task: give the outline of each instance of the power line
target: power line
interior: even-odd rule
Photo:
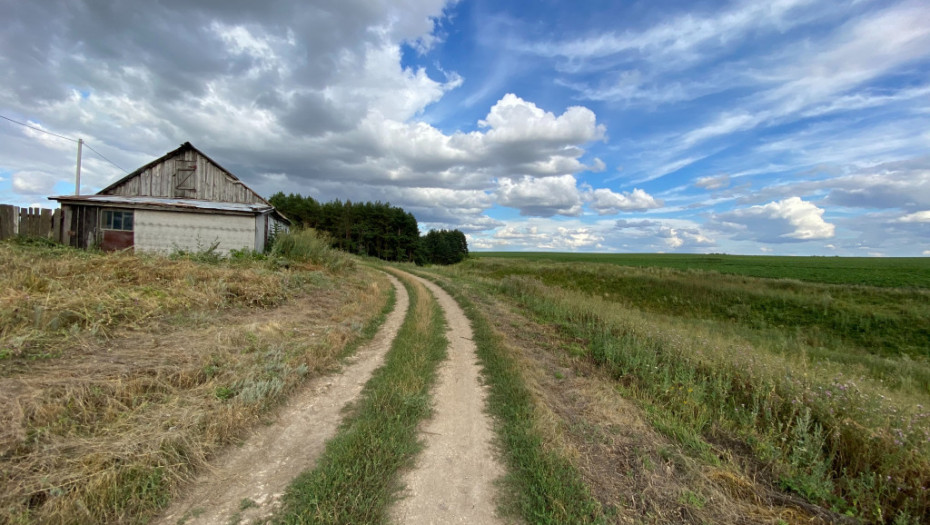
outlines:
[[[108,162],[125,173],[128,173],[128,171],[122,168],[113,162],[108,159],[108,158],[101,154],[86,142],[84,142],[84,146],[85,146],[102,158],[104,160]]]
[[[31,129],[44,133],[55,136],[60,138],[74,142],[79,142],[75,139],[56,134],[18,121],[14,120],[0,114],[0,118],[2,118],[9,121]]]
[[[67,140],[77,143],[78,140],[47,131],[9,118],[0,114],[0,118],[1,118],[19,125],[44,133]],[[85,141],[82,141],[83,145],[92,151],[104,160],[125,173],[129,172],[119,166],[100,153]]]

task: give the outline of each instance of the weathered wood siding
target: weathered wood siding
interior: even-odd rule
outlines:
[[[124,196],[143,196],[163,198],[179,198],[223,202],[253,204],[262,202],[260,197],[240,182],[236,180],[224,170],[194,150],[188,150],[148,168],[136,176],[109,190],[106,194]]]
[[[100,241],[99,237],[100,233],[99,222],[100,208],[95,206],[76,206],[62,205],[68,208],[66,214],[68,229],[62,233],[64,243],[77,248],[93,248],[98,246]]]

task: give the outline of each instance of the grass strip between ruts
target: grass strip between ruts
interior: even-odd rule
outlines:
[[[593,498],[576,468],[565,458],[555,452],[544,450],[542,436],[536,428],[532,396],[520,372],[516,359],[508,352],[482,312],[460,287],[445,280],[438,280],[434,274],[422,273],[423,277],[429,278],[442,287],[455,298],[471,322],[478,356],[483,368],[483,376],[489,387],[488,410],[492,415],[508,472],[503,480],[508,489],[508,498],[503,502],[504,509],[519,514],[527,523],[602,523],[604,519],[600,504]]]
[[[403,280],[410,297],[410,308],[382,367],[375,371],[358,400],[344,420],[337,435],[329,441],[316,467],[294,479],[283,499],[283,506],[272,522],[281,524],[312,523],[382,523],[388,520],[388,509],[398,488],[398,470],[409,462],[422,446],[417,433],[419,423],[431,412],[430,390],[435,381],[437,366],[446,356],[445,322],[438,304],[422,285]]]

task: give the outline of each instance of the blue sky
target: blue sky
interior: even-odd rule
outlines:
[[[223,3],[166,1],[153,5],[127,6],[125,2],[0,2],[14,23],[0,37],[0,114],[69,137],[81,137],[118,165],[130,171],[189,140],[261,193],[296,192],[320,199],[385,200],[414,212],[423,227],[461,228],[473,249],[883,256],[930,256],[930,6],[925,2],[788,0],[768,2],[513,2],[414,0],[376,3],[361,1],[309,5],[292,0]],[[24,205],[46,202],[47,195],[73,192],[75,144],[0,120],[0,201]],[[84,192],[96,191],[124,172],[85,150]]]

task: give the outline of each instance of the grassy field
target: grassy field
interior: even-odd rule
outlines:
[[[930,257],[914,258],[792,257],[776,256],[747,256],[716,254],[608,254],[584,253],[508,252],[472,252],[472,257],[485,258],[500,258],[530,261],[567,262],[580,263],[602,263],[633,267],[668,268],[682,270],[714,271],[719,273],[763,278],[792,279],[819,283],[898,287],[930,288]]]
[[[178,486],[206,465],[207,458],[265,417],[299,384],[334,367],[361,340],[372,335],[389,305],[391,285],[377,273],[357,266],[354,260],[307,239],[297,239],[288,249],[268,258],[243,253],[223,260],[208,252],[168,258],[124,253],[102,254],[31,242],[0,242],[0,455],[0,523],[141,523],[166,504]],[[309,247],[301,257],[294,254],[298,246]]]
[[[883,282],[908,282],[907,286],[868,286],[812,282],[812,276],[778,275],[778,280],[704,270],[648,266],[645,255],[638,266],[597,263],[561,255],[547,258],[479,256],[453,268],[432,270],[455,282],[467,282],[510,304],[542,326],[555,326],[562,335],[564,355],[592,365],[614,379],[616,391],[635,401],[654,427],[712,467],[723,457],[738,458],[746,478],[770,477],[774,486],[825,508],[870,522],[920,523],[930,520],[930,413],[930,362],[930,293],[876,260],[871,264],[888,274]],[[824,280],[849,281],[855,264],[839,262],[836,272],[846,276]]]
[[[413,270],[435,279],[454,295],[470,317],[507,475],[502,484],[504,514],[528,522],[827,523],[849,516],[867,523],[930,523],[930,396],[930,296],[924,259],[861,259],[635,255],[479,254],[459,265]],[[0,448],[0,523],[144,522],[217,451],[264,417],[309,376],[323,373],[376,328],[391,300],[387,281],[307,232],[284,238],[270,257],[241,254],[223,260],[210,253],[158,257],[95,253],[33,243],[0,242]],[[420,286],[411,286],[411,311],[382,369],[374,375],[316,468],[294,482],[276,522],[383,522],[397,486],[396,475],[418,449],[416,425],[429,414],[429,388],[443,353],[442,321],[436,304]]]

